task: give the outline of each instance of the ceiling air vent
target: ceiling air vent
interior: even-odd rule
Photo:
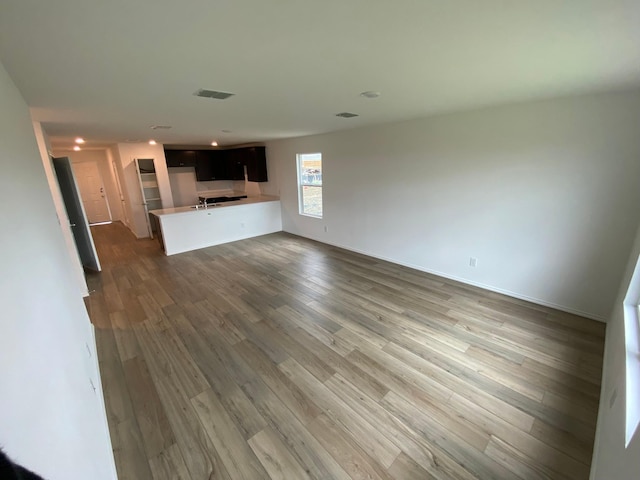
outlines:
[[[203,89],[199,89],[193,94],[196,96],[215,99],[224,100],[236,94],[226,92],[216,91]]]
[[[153,130],[164,129],[171,129],[172,127],[168,125],[152,125],[149,127]]]
[[[359,116],[360,115],[348,112],[342,112],[335,115],[338,117],[347,118],[351,118]]]

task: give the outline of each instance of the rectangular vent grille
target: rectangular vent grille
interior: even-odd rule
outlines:
[[[347,118],[351,118],[359,116],[360,115],[348,112],[342,112],[335,115],[338,117]]]
[[[168,125],[152,125],[150,128],[154,130],[163,129],[171,129],[172,127]]]
[[[203,89],[199,89],[193,94],[201,97],[224,100],[236,94],[226,92],[216,91]]]

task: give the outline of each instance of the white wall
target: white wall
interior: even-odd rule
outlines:
[[[114,170],[114,178],[119,185],[118,191],[119,189],[123,217],[122,221],[129,229],[133,231],[131,220],[133,217],[133,211],[131,207],[131,200],[124,179],[125,178],[124,169],[121,161],[117,144],[115,144],[106,150],[106,154],[111,163]]]
[[[0,327],[0,443],[10,456],[52,480],[115,479],[115,470],[100,387],[95,393],[90,382],[99,387],[100,381],[92,328],[77,286],[77,279],[63,238],[37,144],[28,108],[2,66],[0,64],[0,161],[3,165],[0,180],[0,217],[3,227],[0,231],[0,304],[2,308]]]
[[[196,192],[226,191],[232,191],[235,185],[239,185],[244,186],[244,182],[235,182],[231,180],[220,180],[216,181],[196,181],[195,184]],[[192,169],[194,173],[193,179],[195,180],[195,169]],[[245,188],[241,188],[242,192]]]
[[[194,205],[198,203],[199,192],[221,191],[221,194],[234,190],[244,191],[244,182],[236,182],[228,180],[201,182],[196,181],[195,167],[174,167],[168,169],[172,195],[173,194],[174,206],[178,207]]]
[[[640,143],[637,136],[640,123],[640,91],[628,93],[571,97],[551,101],[533,102],[300,138],[270,142],[267,149],[271,167],[275,161],[283,210],[284,230],[548,305],[602,319],[609,314],[637,227],[640,201]],[[296,172],[296,153],[322,152],[323,158],[324,192],[324,220],[298,215]],[[470,256],[478,259],[477,269],[469,266]]]
[[[148,237],[144,210],[134,159],[139,158],[151,158],[155,159],[156,172],[163,205],[163,208],[172,208],[174,205],[164,152],[163,145],[150,145],[146,143],[126,143],[117,145],[114,149],[118,151],[114,157],[122,170],[121,185],[127,194],[130,213],[129,217],[131,221],[129,227],[138,238]]]
[[[640,471],[640,431],[637,431],[625,450],[626,401],[625,368],[626,358],[623,303],[631,278],[640,254],[640,229],[639,227],[626,267],[625,274],[620,286],[613,310],[607,325],[603,372],[597,431],[591,473],[591,480],[636,480]]]
[[[59,157],[65,156],[70,158],[72,163],[95,162],[98,167],[102,180],[107,200],[113,221],[123,221],[123,212],[115,179],[113,170],[110,162],[108,158],[106,150],[83,150],[78,152],[74,151],[54,151],[54,156]]]
[[[196,188],[196,182],[195,171],[193,167],[175,167],[168,170],[171,188],[175,207],[180,207],[198,204],[198,196]]]

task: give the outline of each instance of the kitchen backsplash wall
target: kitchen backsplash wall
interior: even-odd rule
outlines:
[[[252,196],[260,194],[260,189],[255,182],[250,182],[240,181],[224,180],[218,181],[196,182],[195,171],[193,167],[177,167],[169,169],[169,178],[175,206],[178,207],[192,205],[198,203],[199,192],[219,192],[222,194],[232,192],[246,193]]]

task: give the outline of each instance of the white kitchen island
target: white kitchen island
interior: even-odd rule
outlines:
[[[183,207],[155,210],[149,212],[158,220],[159,228],[159,236],[166,255],[171,255],[225,243],[267,234],[282,231],[282,225],[280,200],[276,197],[262,195],[234,201],[210,205],[205,208]]]

